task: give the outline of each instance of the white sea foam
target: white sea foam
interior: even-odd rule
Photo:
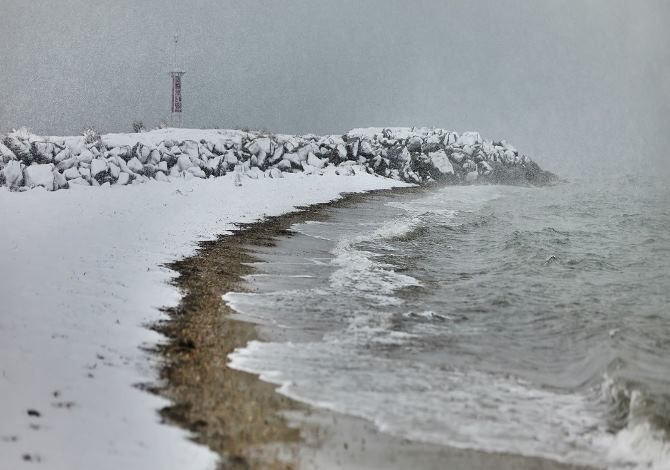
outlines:
[[[510,452],[522,455],[542,457],[568,463],[614,468],[667,468],[667,448],[659,441],[649,441],[648,430],[638,428],[612,436],[602,428],[600,416],[586,397],[579,394],[563,394],[537,388],[527,382],[514,378],[470,371],[429,369],[421,364],[393,361],[367,355],[346,342],[329,341],[318,343],[270,343],[252,342],[245,348],[236,350],[230,357],[230,367],[261,375],[262,379],[280,385],[280,392],[294,399],[313,405],[371,420],[383,431],[417,441],[495,452]]]

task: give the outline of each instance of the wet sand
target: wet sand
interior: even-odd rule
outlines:
[[[184,294],[180,306],[166,310],[170,319],[152,326],[169,340],[155,349],[162,356],[161,383],[150,389],[170,399],[174,404],[160,411],[167,422],[181,426],[193,432],[194,440],[209,447],[221,456],[220,467],[227,469],[267,468],[272,469],[384,468],[517,469],[553,469],[576,468],[541,459],[502,454],[494,454],[412,442],[380,432],[367,421],[309,407],[276,393],[276,386],[260,381],[257,376],[227,368],[228,353],[258,337],[255,325],[231,319],[231,311],[220,298],[229,291],[243,292],[247,288],[240,277],[254,272],[248,264],[255,261],[253,251],[256,246],[273,246],[276,237],[290,236],[290,225],[308,220],[324,220],[328,218],[328,208],[351,205],[369,196],[362,194],[350,194],[338,201],[308,207],[297,212],[269,218],[261,222],[240,226],[238,231],[201,244],[196,255],[167,266],[180,274],[174,282]],[[424,187],[391,190],[397,193],[426,191]]]

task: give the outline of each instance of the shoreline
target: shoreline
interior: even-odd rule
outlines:
[[[219,467],[236,469],[257,468],[287,469],[298,468],[404,468],[418,462],[422,468],[478,468],[553,469],[584,468],[535,457],[470,450],[415,442],[383,433],[366,420],[312,407],[279,394],[276,385],[261,381],[258,376],[227,367],[229,353],[258,337],[256,325],[230,318],[231,309],[220,298],[229,291],[245,292],[242,276],[253,273],[254,269],[248,264],[254,261],[253,248],[259,246],[273,246],[277,237],[290,236],[291,225],[308,220],[325,220],[328,207],[346,207],[374,194],[430,191],[430,187],[407,187],[346,194],[339,200],[299,208],[295,211],[253,223],[240,225],[238,230],[211,241],[201,242],[195,255],[166,265],[179,274],[173,283],[184,294],[178,306],[164,310],[170,318],[151,326],[169,340],[155,347],[155,352],[161,356],[160,377],[162,383],[149,389],[173,402],[159,412],[164,420],[191,431],[195,442],[205,445],[220,455]]]

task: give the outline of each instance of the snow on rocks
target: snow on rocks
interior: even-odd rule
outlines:
[[[53,164],[34,164],[25,168],[23,173],[24,175],[24,184],[29,188],[33,188],[39,186],[43,187],[50,191],[54,190],[54,176],[53,171],[54,167]]]
[[[440,150],[435,152],[429,153],[433,166],[443,174],[448,175],[453,175],[454,171],[453,167],[446,154],[444,150]]]
[[[477,182],[500,182],[519,184],[543,184],[555,178],[505,141],[484,140],[479,133],[470,131],[461,133],[435,128],[369,128],[353,130],[343,135],[305,136],[272,135],[267,133],[221,130],[163,129],[135,134],[108,134],[91,143],[83,137],[39,137],[23,129],[0,137],[0,184],[15,190],[24,190],[38,185],[53,190],[70,187],[67,181],[94,185],[116,185],[137,184],[153,179],[164,181],[174,178],[206,178],[223,176],[241,163],[250,177],[272,177],[284,173],[302,172],[311,174],[353,163],[361,165],[364,171],[390,178],[418,184],[441,180],[453,184],[475,182],[467,173],[478,172]],[[46,169],[28,169],[34,165],[51,165],[52,181]],[[342,170],[337,174],[346,174],[351,170]]]
[[[12,189],[18,188],[22,186],[23,182],[23,173],[22,166],[20,162],[16,160],[12,160],[7,163],[3,168],[2,173],[5,185]]]

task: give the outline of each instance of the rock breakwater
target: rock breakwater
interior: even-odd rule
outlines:
[[[478,132],[457,132],[432,128],[367,128],[353,130],[343,135],[278,135],[266,133],[225,130],[206,130],[164,129],[135,134],[109,134],[100,136],[90,133],[73,137],[42,137],[20,129],[0,138],[0,184],[18,192],[41,186],[49,191],[80,186],[102,186],[136,184],[150,180],[169,181],[174,178],[212,178],[234,173],[238,185],[244,178],[280,178],[287,172],[314,174],[332,171],[342,175],[351,175],[363,171],[398,180],[418,184],[439,181],[455,184],[485,183],[542,185],[554,182],[557,178],[505,141],[483,140]]]

